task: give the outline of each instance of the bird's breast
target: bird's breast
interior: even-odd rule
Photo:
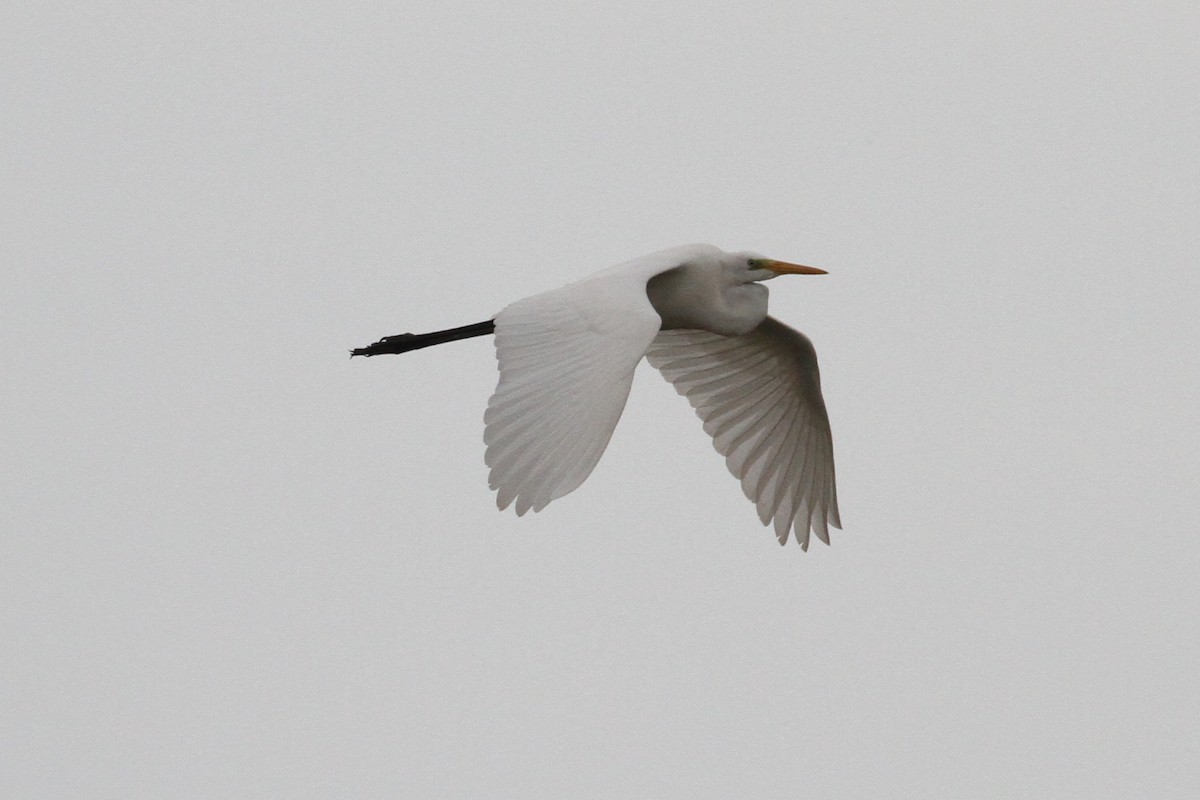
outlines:
[[[647,284],[647,294],[652,306],[662,319],[662,329],[698,329],[729,336],[743,335],[757,327],[766,318],[768,292],[766,287],[756,283],[723,286],[683,267],[653,277]]]

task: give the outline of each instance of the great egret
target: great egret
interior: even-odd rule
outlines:
[[[767,315],[768,291],[760,282],[785,274],[825,274],[823,270],[699,244],[667,249],[609,268],[566,286],[513,302],[488,321],[433,333],[392,335],[351,353],[364,356],[397,353],[494,332],[500,377],[485,414],[485,460],[501,511],[515,502],[517,515],[540,509],[577,488],[592,471],[607,445],[625,405],[636,367],[644,355],[691,404],[765,526],[773,521],[780,544],[785,544],[791,530],[806,551],[811,530],[828,545],[828,526],[841,527],[836,496],[831,431],[820,387],[816,353],[808,338]]]

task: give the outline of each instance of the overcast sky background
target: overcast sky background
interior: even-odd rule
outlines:
[[[6,4],[0,15],[0,249],[4,347],[0,351],[0,793],[5,797],[756,797],[1189,798],[1200,796],[1200,368],[1200,14],[1195,3],[740,3],[112,3]],[[512,301],[654,249],[698,241],[825,267],[829,277],[772,281],[772,312],[815,340],[833,426],[844,532],[806,554],[763,529],[684,400],[645,365],[605,458],[579,491],[524,519],[496,511],[482,460],[482,414],[496,378],[491,341],[481,338],[399,357],[349,361],[345,351],[389,334],[479,322]]]

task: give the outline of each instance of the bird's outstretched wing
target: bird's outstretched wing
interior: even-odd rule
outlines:
[[[647,279],[678,264],[677,259],[643,260],[624,269],[614,269],[567,286],[515,302],[496,315],[495,344],[501,377],[485,413],[485,462],[490,468],[490,486],[498,492],[497,505],[503,510],[515,501],[519,516],[531,509],[536,510],[576,489],[592,471],[606,447],[626,403],[635,370],[662,323],[646,296]]]
[[[748,335],[727,337],[699,330],[672,330],[660,332],[646,354],[650,362],[690,402],[748,498],[755,503],[764,526],[772,521],[781,544],[785,544],[791,529],[804,549],[808,548],[810,527],[824,543],[829,543],[828,526],[841,527],[837,504],[831,432],[822,395],[816,353],[808,337],[769,317]]]

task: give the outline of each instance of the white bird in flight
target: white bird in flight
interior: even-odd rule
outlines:
[[[831,431],[822,395],[815,349],[807,337],[767,315],[768,291],[760,282],[785,274],[826,274],[821,269],[778,261],[747,252],[728,253],[710,245],[696,244],[659,251],[596,273],[576,282],[514,302],[488,321],[438,332],[389,336],[350,354],[366,356],[397,353],[494,332],[500,377],[485,414],[486,462],[501,511],[515,502],[517,515],[539,510],[580,486],[598,462],[624,409],[636,367],[644,356],[689,401],[765,526],[772,523],[780,544],[785,544],[792,530],[805,551],[812,531],[828,545],[830,525],[842,528],[837,505]]]

